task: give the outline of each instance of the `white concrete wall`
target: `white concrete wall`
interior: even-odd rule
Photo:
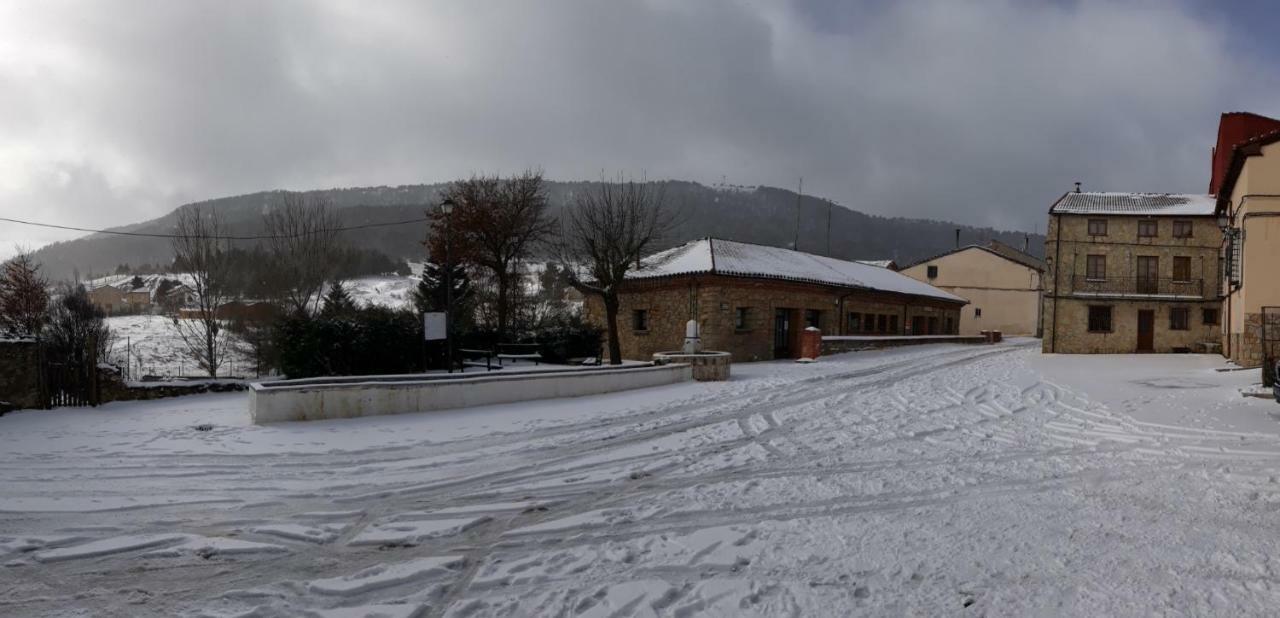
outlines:
[[[684,363],[663,366],[622,369],[577,370],[562,372],[542,372],[519,375],[494,375],[413,381],[381,382],[370,381],[338,384],[299,384],[276,386],[257,384],[251,386],[249,404],[252,420],[258,424],[288,421],[334,419],[430,411],[543,399],[593,395],[677,383],[692,380],[692,368]]]

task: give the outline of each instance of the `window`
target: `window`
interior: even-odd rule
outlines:
[[[1170,309],[1170,330],[1189,330],[1189,309],[1185,307],[1175,307]]]
[[[975,306],[974,311],[974,317],[976,318],[980,318],[982,314],[982,312],[981,308],[976,308]]]
[[[938,267],[935,265],[928,265],[927,268],[927,278],[931,279],[935,279],[938,275]]]
[[[846,331],[850,333],[858,333],[861,329],[861,313],[852,312],[848,314],[847,321],[847,327]]]
[[[749,329],[750,307],[739,307],[736,309],[735,324],[735,330],[745,330]]]
[[[1087,255],[1086,262],[1086,279],[1093,280],[1102,281],[1106,279],[1106,255]]]
[[[889,318],[889,332],[893,334],[898,334],[898,315],[890,315]]]
[[[1156,237],[1158,233],[1157,221],[1153,220],[1140,220],[1138,223],[1138,237],[1145,238]]]
[[[1219,322],[1219,309],[1207,308],[1202,310],[1202,320],[1205,325],[1217,325]]]
[[[1107,236],[1107,220],[1103,219],[1090,219],[1088,222],[1088,234],[1091,236]]]
[[[1173,259],[1173,281],[1184,282],[1190,281],[1191,275],[1191,258],[1187,256],[1175,256]]]
[[[640,331],[648,331],[648,310],[638,309],[633,311],[632,316],[632,322],[633,330]]]
[[[1089,306],[1088,311],[1088,331],[1100,333],[1111,332],[1112,328],[1112,306]]]
[[[863,331],[867,333],[873,332],[875,327],[875,316],[872,314],[865,314],[863,320]]]
[[[820,310],[808,309],[805,312],[805,326],[809,327],[820,328]]]
[[[1176,238],[1192,238],[1192,222],[1184,220],[1175,220],[1172,225],[1173,237]]]
[[[887,333],[888,320],[888,316],[883,314],[877,316],[877,328],[878,332],[883,333]]]
[[[944,318],[944,334],[949,335],[954,333],[952,331],[953,323],[952,317],[948,316]]]

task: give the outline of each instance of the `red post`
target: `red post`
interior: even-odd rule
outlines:
[[[815,360],[821,356],[821,342],[822,336],[820,330],[814,327],[808,327],[801,332],[800,341],[800,358],[811,359]]]

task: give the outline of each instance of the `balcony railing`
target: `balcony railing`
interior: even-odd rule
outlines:
[[[1204,298],[1203,279],[1146,278],[1142,277],[1108,277],[1104,279],[1078,275],[1072,278],[1072,292],[1073,296],[1119,298],[1135,298],[1200,299]]]

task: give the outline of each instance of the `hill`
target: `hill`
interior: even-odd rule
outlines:
[[[1043,236],[929,220],[874,216],[855,211],[816,196],[800,197],[799,250],[827,255],[827,222],[830,215],[830,255],[843,259],[895,259],[902,264],[953,248],[956,228],[961,228],[961,241],[965,244],[995,239],[1020,248],[1028,241],[1030,252],[1040,257],[1043,251]],[[685,181],[662,181],[668,202],[680,210],[680,224],[667,245],[708,236],[790,248],[797,233],[797,193],[772,187],[713,187]],[[110,272],[119,264],[165,264],[172,258],[167,239],[95,234],[83,238],[51,244],[35,252],[49,276],[58,279]],[[329,189],[310,192],[324,194],[337,207],[343,225],[350,226],[403,221],[421,217],[427,205],[438,203],[445,184]],[[396,258],[421,259],[425,224],[417,223],[347,231],[344,237],[355,247],[378,249]],[[281,191],[269,191],[199,202],[218,210],[232,235],[262,234],[262,211],[280,199]],[[553,214],[572,201],[575,192],[590,189],[594,182],[548,182],[547,191]],[[126,232],[167,233],[173,230],[177,210],[158,218],[113,229]]]

